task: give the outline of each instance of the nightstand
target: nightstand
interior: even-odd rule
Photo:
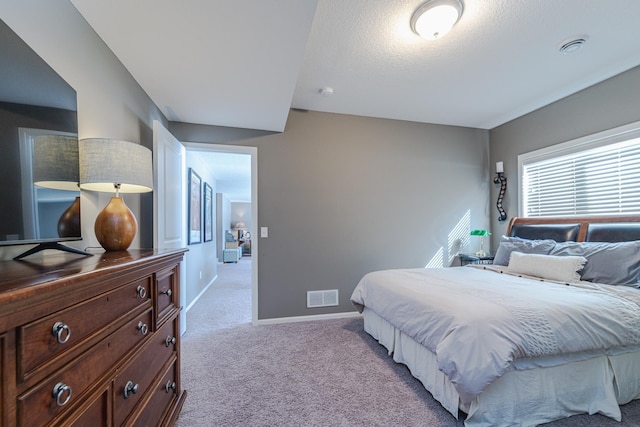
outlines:
[[[469,254],[458,254],[460,261],[460,265],[463,266],[469,264],[493,264],[494,256],[490,254],[484,256],[480,256]]]

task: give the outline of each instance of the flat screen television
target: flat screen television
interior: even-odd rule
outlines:
[[[77,184],[70,186],[49,185],[54,180],[44,181],[41,176],[56,169],[68,172],[73,165],[73,152],[77,153],[77,109],[76,92],[4,22],[0,19],[0,62],[3,68],[0,78],[0,246],[28,244],[37,244],[34,248],[17,257],[25,256],[43,249],[52,248],[82,253],[59,242],[80,240],[82,236],[79,221],[79,191]],[[62,145],[66,150],[61,153],[43,150],[40,142],[45,140],[64,141],[71,145]],[[61,161],[71,161],[63,167]],[[74,165],[77,169],[77,154]]]

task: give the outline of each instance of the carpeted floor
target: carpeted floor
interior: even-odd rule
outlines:
[[[188,331],[182,339],[182,384],[189,394],[177,423],[177,427],[212,426],[397,426],[462,427],[464,422],[455,420],[410,374],[405,366],[394,363],[383,347],[362,330],[363,326],[360,318],[303,322],[263,326],[251,326],[250,258],[244,258],[237,264],[219,265],[219,278],[187,314]],[[619,423],[602,416],[577,416],[547,424],[548,427],[640,426],[640,401],[623,406],[623,422]]]

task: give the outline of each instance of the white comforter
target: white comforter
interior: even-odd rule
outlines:
[[[512,361],[519,359],[607,349],[614,347],[640,344],[640,290],[623,286],[598,285],[585,282],[569,285],[515,276],[500,272],[499,268],[453,267],[454,268],[388,270],[369,273],[362,278],[351,296],[353,303],[360,308],[366,306],[437,355],[439,369],[450,379],[464,403],[469,403],[496,379],[512,368]]]

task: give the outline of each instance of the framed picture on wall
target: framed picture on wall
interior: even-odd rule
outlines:
[[[207,182],[204,185],[204,241],[207,242],[213,240],[213,211],[212,188]]]
[[[189,191],[188,214],[188,244],[202,243],[202,200],[202,182],[200,176],[191,168],[189,168],[188,185]]]

